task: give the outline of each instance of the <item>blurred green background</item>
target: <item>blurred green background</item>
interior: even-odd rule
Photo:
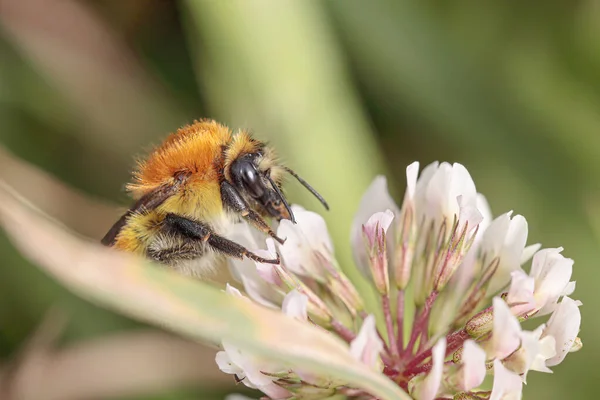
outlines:
[[[464,163],[496,215],[511,209],[527,218],[530,229],[529,242],[565,248],[564,254],[575,260],[574,278],[579,284],[573,297],[583,301],[582,351],[571,355],[549,375],[530,373],[524,398],[594,398],[598,374],[593,364],[600,356],[598,307],[600,204],[600,3],[595,0],[534,2],[426,1],[205,1],[84,1],[4,0],[0,8],[0,145],[0,178],[8,181],[41,208],[85,236],[99,240],[128,201],[124,189],[136,155],[142,154],[169,132],[197,118],[212,117],[234,127],[250,127],[259,138],[273,142],[285,161],[324,194],[333,209],[326,215],[341,263],[358,285],[361,279],[352,271],[348,241],[350,222],[362,192],[377,173],[386,173],[396,199],[402,199],[405,166],[416,159],[424,165],[437,159]],[[0,232],[0,359],[13,359],[52,305],[67,312],[69,321],[60,343],[75,343],[144,326],[79,300],[23,259]],[[229,378],[163,385],[151,393],[135,392],[111,395],[120,399],[220,399],[231,390]],[[292,200],[320,212],[319,204],[291,182],[287,187]],[[216,369],[208,357],[198,374]],[[53,177],[80,192],[75,195],[55,181]],[[77,371],[80,375],[94,374],[93,367]]]

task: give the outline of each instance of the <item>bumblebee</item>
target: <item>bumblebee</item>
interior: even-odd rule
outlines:
[[[241,130],[235,134],[227,127],[213,120],[201,120],[179,129],[167,137],[146,159],[139,162],[127,189],[136,201],[132,207],[115,223],[102,240],[103,244],[121,250],[139,254],[192,275],[203,277],[212,274],[223,257],[245,258],[264,263],[279,263],[279,257],[266,259],[251,252],[243,246],[226,238],[224,234],[234,224],[242,220],[281,243],[285,240],[278,237],[267,222],[271,218],[295,221],[293,213],[282,191],[281,185],[285,174],[291,174],[328,209],[327,203],[311,186],[294,172],[279,162],[272,147],[253,138],[247,131]]]

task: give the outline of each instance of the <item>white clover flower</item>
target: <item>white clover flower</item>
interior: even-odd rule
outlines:
[[[566,258],[561,254],[562,248],[556,249],[544,249],[534,254],[531,270],[529,276],[519,270],[513,272],[513,280],[507,295],[507,301],[514,306],[513,312],[518,315],[529,316],[535,315],[542,316],[551,313],[555,308],[560,297],[570,295],[575,289],[575,282],[570,281],[574,261]]]
[[[346,342],[348,355],[390,379],[417,400],[452,398],[499,400],[521,399],[523,382],[531,371],[551,372],[550,367],[561,363],[568,353],[581,349],[581,341],[577,336],[581,324],[580,302],[570,299],[576,285],[571,280],[573,261],[564,257],[559,249],[539,249],[539,245],[527,245],[528,225],[524,217],[507,212],[493,219],[484,196],[478,193],[469,172],[461,164],[433,163],[418,174],[419,164],[414,162],[406,170],[406,191],[400,209],[389,195],[385,178],[377,177],[364,195],[352,225],[350,237],[356,266],[368,280],[380,299],[381,311],[366,309],[361,295],[343,273],[335,258],[333,246],[324,221],[318,214],[293,206],[297,224],[281,221],[276,234],[288,240],[277,248],[271,238],[261,241],[244,224],[234,230],[236,240],[261,256],[272,258],[279,252],[282,262],[278,265],[234,261],[231,268],[250,300],[275,309],[302,323],[319,325]],[[224,342],[223,349],[217,356],[217,363],[223,371],[237,376],[245,385],[259,389],[270,398],[318,399],[338,394],[351,398],[370,398],[355,382],[335,381],[314,371],[300,371],[283,364],[257,358]],[[533,331],[522,330],[521,320],[550,315],[548,320]],[[486,373],[494,374],[491,392],[481,388]],[[403,311],[410,306],[417,309],[410,326]],[[233,296],[244,296],[238,289],[229,286],[226,291]],[[533,257],[532,266],[527,273],[522,266]],[[413,290],[406,293],[409,284]]]

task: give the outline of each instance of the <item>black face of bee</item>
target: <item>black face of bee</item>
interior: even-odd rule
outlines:
[[[242,195],[249,195],[252,199],[266,210],[268,214],[278,219],[289,219],[294,221],[294,217],[288,204],[276,183],[269,177],[269,171],[260,171],[255,163],[260,154],[248,154],[241,157],[231,165],[230,173],[234,184]]]
[[[233,163],[231,167],[231,175],[235,185],[237,186],[239,190],[245,191],[250,194],[251,197],[256,200],[260,199],[266,193],[266,188],[254,163],[255,158],[248,155],[246,155]]]

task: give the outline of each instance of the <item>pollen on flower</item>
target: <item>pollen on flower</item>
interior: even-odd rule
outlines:
[[[581,321],[580,302],[571,298],[576,285],[571,280],[573,261],[563,256],[561,248],[540,249],[538,244],[527,246],[528,225],[525,217],[507,212],[492,220],[485,197],[478,193],[467,169],[462,165],[436,162],[424,168],[419,176],[419,163],[412,163],[406,170],[406,191],[400,208],[387,192],[386,179],[378,176],[364,194],[351,229],[351,240],[356,266],[369,281],[380,298],[381,312],[366,309],[361,295],[339,267],[324,220],[317,214],[293,205],[297,225],[284,220],[277,229],[277,235],[288,240],[276,248],[272,240],[259,238],[242,223],[234,234],[239,241],[260,255],[272,257],[277,250],[283,262],[277,265],[232,261],[232,268],[246,295],[230,286],[227,293],[276,309],[301,323],[318,324],[347,343],[349,356],[373,371],[382,374],[417,400],[452,399],[521,399],[523,385],[530,371],[553,372],[550,368],[564,361],[566,355],[583,347],[578,335]],[[338,394],[357,399],[372,398],[357,382],[339,381],[315,372],[257,358],[226,342],[216,360],[222,371],[234,375],[246,385],[260,390],[270,399],[322,398]],[[545,317],[534,331],[523,330],[521,321]],[[492,391],[481,388],[486,373],[494,375]],[[407,318],[405,310],[416,309],[414,316]],[[374,314],[382,315],[381,321],[376,321]]]

